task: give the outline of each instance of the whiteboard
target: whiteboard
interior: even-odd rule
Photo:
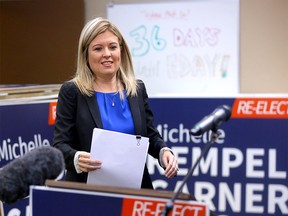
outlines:
[[[195,0],[193,1],[185,2],[118,4],[112,4],[108,5],[107,10],[108,18],[119,28],[128,44],[132,57],[136,78],[143,80],[146,85],[149,96],[190,96],[201,95],[218,96],[232,95],[239,92],[239,0]]]

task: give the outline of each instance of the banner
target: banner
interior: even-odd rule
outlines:
[[[32,216],[41,216],[62,215],[77,216],[82,215],[87,216],[92,215],[109,216],[107,215],[116,216],[151,216],[160,215],[167,202],[169,201],[166,197],[159,198],[155,197],[151,197],[144,195],[139,191],[133,191],[134,194],[126,194],[124,189],[120,194],[119,192],[113,193],[111,189],[106,192],[100,192],[77,189],[58,188],[38,186],[31,186],[31,195],[30,200]],[[209,216],[210,213],[205,204],[200,202],[185,199],[187,200],[177,200],[174,204],[174,208],[170,211],[169,216],[174,216],[178,215],[185,216]],[[48,199],[49,201],[49,206],[47,203]]]
[[[148,159],[148,168],[152,176],[155,189],[175,190],[179,187],[188,170],[195,162],[199,156],[203,147],[209,142],[209,133],[204,133],[203,136],[193,137],[190,132],[194,125],[220,105],[226,104],[232,107],[232,116],[230,120],[219,127],[221,134],[188,181],[185,185],[183,192],[192,194],[199,200],[206,202],[212,211],[214,211],[219,215],[247,216],[258,215],[288,215],[288,195],[287,178],[288,162],[287,158],[288,148],[288,98],[240,98],[208,98],[174,99],[153,99],[150,104],[154,112],[157,127],[166,142],[172,149],[174,153],[178,158],[179,166],[178,176],[172,179],[163,179],[163,171],[155,160]]]
[[[178,176],[167,180],[156,159],[148,158],[147,165],[152,178],[154,187],[159,190],[177,190],[188,171],[198,158],[202,149],[209,141],[209,131],[202,136],[195,137],[190,134],[192,127],[203,118],[213,112],[218,106],[226,104],[232,108],[232,115],[230,120],[220,125],[219,130],[221,134],[184,186],[183,191],[193,195],[200,201],[204,201],[210,209],[219,215],[240,216],[253,216],[288,215],[288,187],[287,178],[288,162],[287,158],[288,148],[288,97],[248,97],[226,98],[150,98],[150,105],[154,114],[155,124],[167,144],[178,158],[179,166]],[[38,147],[52,144],[56,101],[47,102],[0,106],[0,168],[29,151]],[[4,216],[28,216],[29,208],[27,208],[28,203],[23,200],[11,205],[4,204]]]

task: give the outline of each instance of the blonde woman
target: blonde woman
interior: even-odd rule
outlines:
[[[153,115],[150,109],[144,82],[135,79],[130,52],[126,43],[122,35],[116,26],[108,20],[103,18],[96,18],[87,23],[84,27],[79,40],[77,66],[77,70],[74,79],[63,84],[59,92],[56,117],[53,146],[59,149],[63,152],[67,171],[66,180],[71,181],[86,182],[87,178],[87,173],[94,170],[101,169],[102,161],[90,158],[90,151],[93,129],[98,128],[130,134],[141,135],[149,138],[149,146],[148,153],[155,158],[159,159],[160,164],[165,170],[165,175],[168,179],[177,175],[178,163],[171,150],[166,145],[153,124]],[[144,167],[141,188],[153,188],[149,173],[146,166]]]

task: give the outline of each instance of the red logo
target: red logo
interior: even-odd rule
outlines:
[[[150,199],[144,200],[146,199],[137,199],[123,198],[122,214],[120,215],[124,216],[128,215],[135,216],[160,216],[163,208],[164,207],[166,203],[162,201],[159,201]],[[178,215],[188,216],[189,215],[206,216],[207,210],[207,206],[206,208],[205,204],[193,202],[175,202],[173,208],[169,214],[169,216]]]
[[[232,118],[288,118],[288,98],[237,98],[234,103],[232,110]]]
[[[49,107],[49,114],[48,123],[49,125],[53,125],[55,124],[56,114],[56,109],[57,103],[56,101],[54,102],[50,102]]]

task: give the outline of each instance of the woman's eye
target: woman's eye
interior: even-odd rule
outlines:
[[[102,47],[95,47],[94,50],[97,51],[101,51],[102,49]]]
[[[114,45],[109,48],[113,50],[114,50],[118,48],[116,45]]]

